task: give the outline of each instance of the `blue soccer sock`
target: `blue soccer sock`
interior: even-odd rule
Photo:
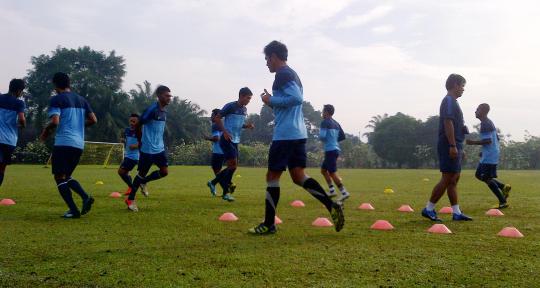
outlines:
[[[75,214],[80,213],[79,210],[72,197],[72,193],[69,187],[66,179],[58,179],[56,181],[59,192],[64,201],[67,205],[69,207],[70,211],[71,212]]]
[[[333,203],[333,202],[329,197],[324,190],[316,180],[312,178],[307,178],[304,182],[302,186],[306,190],[314,197],[322,203],[323,203],[328,210],[329,211],[331,211]]]
[[[69,178],[67,181],[68,187],[70,188],[76,193],[84,200],[88,199],[89,197],[89,196],[82,187],[79,182],[72,178]]]

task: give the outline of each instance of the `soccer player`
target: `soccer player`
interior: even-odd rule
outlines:
[[[475,140],[467,139],[465,144],[472,145],[481,145],[482,147],[481,157],[475,175],[477,179],[486,183],[490,189],[499,201],[498,209],[508,208],[507,199],[512,186],[503,183],[497,180],[497,166],[499,159],[499,155],[500,151],[499,146],[499,140],[495,126],[492,121],[488,117],[490,107],[486,102],[478,106],[475,112],[476,117],[481,121],[480,128],[480,136],[481,140]]]
[[[128,188],[125,195],[129,195],[132,189],[133,184],[132,179],[129,173],[138,163],[139,157],[139,140],[137,134],[137,130],[139,119],[139,114],[131,114],[129,118],[129,127],[124,130],[121,138],[121,142],[125,144],[124,151],[124,158],[118,170],[118,173],[122,180],[127,184]],[[143,190],[143,195],[147,197],[149,195]]]
[[[211,193],[215,196],[215,184],[219,183],[223,188],[223,194],[222,199],[231,202],[235,200],[231,194],[230,185],[235,171],[238,165],[238,144],[240,141],[240,137],[243,129],[254,129],[253,123],[245,123],[247,115],[247,106],[251,100],[253,94],[248,87],[242,87],[239,92],[238,100],[226,104],[215,117],[215,123],[222,134],[219,139],[219,145],[223,153],[227,167],[216,174],[215,178],[207,183]]]
[[[166,115],[165,107],[170,103],[172,96],[168,87],[161,85],[155,91],[158,101],[147,108],[140,117],[138,125],[142,125],[142,134],[140,152],[140,156],[138,166],[138,173],[133,182],[132,190],[125,202],[130,211],[137,212],[138,208],[135,201],[135,197],[139,186],[145,195],[148,193],[146,183],[168,176],[168,163],[163,140],[165,127]],[[154,163],[160,170],[155,170],[147,176],[150,169]]]
[[[303,97],[303,89],[302,84],[296,72],[287,65],[288,49],[284,44],[277,41],[272,41],[264,49],[266,64],[271,73],[276,73],[274,82],[272,87],[273,95],[269,94],[266,89],[261,95],[262,102],[272,108],[275,116],[273,138],[269,151],[268,170],[266,176],[267,184],[265,206],[265,218],[264,222],[248,230],[251,234],[268,234],[277,232],[274,221],[280,194],[280,187],[279,182],[281,175],[287,168],[294,183],[302,187],[323,204],[331,214],[337,232],[343,228],[345,222],[342,204],[333,202],[316,180],[306,175],[305,170],[307,160],[306,147],[307,131],[302,111]]]
[[[324,177],[329,187],[329,191],[328,195],[334,198],[337,194],[333,184],[336,184],[341,193],[341,197],[337,200],[342,202],[351,196],[350,194],[343,185],[342,180],[337,173],[337,161],[340,151],[339,141],[343,141],[345,138],[344,132],[338,122],[332,118],[335,110],[333,105],[328,104],[323,106],[323,111],[322,115],[324,120],[321,123],[320,128],[319,139],[323,142],[325,154],[323,162],[321,166],[321,173]]]
[[[438,138],[438,156],[442,175],[441,179],[433,189],[431,197],[426,206],[422,211],[421,215],[433,221],[442,221],[437,215],[434,209],[436,204],[446,191],[450,202],[452,206],[453,214],[452,219],[455,221],[469,221],[473,219],[462,213],[458,203],[457,187],[460,176],[462,160],[464,156],[463,149],[463,142],[468,130],[464,123],[462,111],[457,101],[463,94],[466,81],[463,76],[456,74],[450,74],[446,81],[447,95],[444,97],[440,106],[440,114]]]
[[[95,199],[85,191],[78,181],[72,178],[72,174],[77,166],[84,148],[84,140],[85,126],[88,127],[97,123],[97,119],[86,99],[70,90],[70,79],[68,75],[59,71],[53,77],[52,81],[55,87],[56,95],[51,98],[48,113],[50,120],[49,124],[45,127],[41,134],[40,139],[44,142],[50,134],[56,129],[56,135],[51,160],[52,166],[52,170],[59,192],[69,209],[63,216],[66,219],[77,218],[89,212]],[[73,199],[71,190],[79,195],[82,199],[82,208],[79,212],[79,210]]]
[[[18,126],[25,127],[26,121],[24,113],[25,107],[25,103],[17,98],[21,97],[25,88],[25,82],[21,79],[12,79],[9,84],[9,90],[7,94],[0,94],[0,186],[2,185],[6,168],[7,165],[11,164],[11,158],[14,150],[15,150],[18,138]]]

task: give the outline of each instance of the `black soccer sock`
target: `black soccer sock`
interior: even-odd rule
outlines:
[[[132,188],[133,184],[133,181],[130,175],[128,174],[120,174],[121,179],[128,185],[128,187]]]
[[[89,197],[89,196],[82,187],[79,182],[72,178],[69,178],[67,181],[68,187],[70,188],[76,193],[84,200],[88,199]]]
[[[79,210],[72,197],[72,193],[65,179],[58,179],[60,180],[56,180],[57,186],[58,189],[61,196],[69,208],[71,213],[80,213]]]
[[[233,168],[226,168],[223,173],[223,175],[220,180],[220,184],[223,189],[223,195],[227,194],[230,192],[229,189],[230,184],[232,179],[232,177],[236,169],[237,168],[231,169]]]
[[[135,200],[135,196],[138,190],[141,183],[143,183],[144,179],[139,175],[136,175],[135,180],[134,178],[132,189],[129,195],[128,196],[128,200]]]
[[[316,180],[312,178],[309,178],[304,181],[303,186],[304,190],[305,189],[313,196],[318,200],[325,205],[329,212],[330,211],[333,204],[333,202],[325,192],[324,190]]]
[[[270,228],[273,224],[274,226],[277,205],[279,201],[280,195],[280,187],[267,187],[266,193],[265,208],[265,216],[264,225]]]
[[[228,173],[228,169],[226,168],[216,174],[214,179],[210,182],[214,185],[216,185],[217,183],[221,183],[222,178]]]
[[[506,203],[506,200],[499,187],[496,182],[492,179],[487,182],[487,184],[488,186],[493,193],[498,199],[500,204]]]
[[[4,173],[0,173],[0,187],[2,185],[4,178]]]
[[[492,179],[492,181],[494,181],[500,189],[503,189],[505,185],[505,184],[501,182],[496,179]]]
[[[162,178],[160,172],[159,174],[159,170],[155,170],[157,171],[154,171],[149,175],[144,178],[143,184],[145,184],[151,181],[157,180],[161,178]]]

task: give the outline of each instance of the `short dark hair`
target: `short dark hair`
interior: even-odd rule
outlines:
[[[12,79],[9,84],[9,93],[16,93],[16,92],[24,90],[26,88],[24,80],[20,79]]]
[[[455,85],[461,85],[466,83],[466,81],[464,77],[458,74],[450,74],[447,79],[446,81],[446,85],[445,85],[447,90],[453,89]]]
[[[216,108],[217,109],[213,109],[211,113],[211,116],[214,116],[220,113],[221,110]]]
[[[52,79],[52,81],[56,88],[63,89],[69,88],[70,86],[70,80],[69,76],[65,73],[61,72],[56,72],[58,73],[55,73]]]
[[[326,112],[330,114],[331,115],[333,115],[335,111],[335,110],[334,106],[330,104],[327,104],[323,106],[323,112]]]
[[[490,105],[486,103],[481,103],[483,104],[478,105],[484,107],[486,109],[486,113],[489,113],[490,109]]]
[[[133,117],[139,118],[139,115],[136,113],[132,113],[130,116],[130,118]]]
[[[264,52],[265,56],[269,57],[273,54],[275,54],[279,59],[283,61],[287,61],[288,55],[288,50],[285,44],[282,43],[278,41],[274,40],[268,44],[264,47]]]
[[[171,91],[167,86],[161,85],[156,88],[155,94],[159,96],[160,95],[166,92],[171,92]]]
[[[252,91],[247,87],[244,87],[239,90],[239,96],[249,96],[253,95]]]

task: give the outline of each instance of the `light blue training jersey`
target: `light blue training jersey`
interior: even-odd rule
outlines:
[[[324,151],[332,151],[336,150],[340,151],[339,140],[339,136],[342,130],[338,122],[331,118],[325,119],[321,122],[320,128],[319,139],[323,142],[324,146]]]
[[[212,131],[212,137],[218,137],[218,141],[212,143],[212,153],[217,154],[223,154],[223,152],[220,145],[219,144],[219,138],[221,137],[222,133],[222,131],[220,131],[218,125],[214,123],[213,123],[211,127]]]
[[[155,102],[144,111],[140,118],[140,124],[144,126],[142,126],[141,152],[149,154],[155,154],[160,153],[164,151],[164,141],[163,141],[165,126],[166,118],[166,114],[167,114],[165,110],[161,110],[158,102]]]
[[[241,106],[237,101],[235,101],[226,104],[220,111],[220,115],[224,120],[223,124],[227,132],[231,134],[233,143],[240,143],[240,139],[245,120],[247,117],[247,109],[245,106]]]
[[[0,143],[12,146],[16,146],[18,138],[18,127],[17,121],[19,113],[24,112],[25,108],[25,103],[21,100],[17,98],[10,94],[4,94],[0,96]]]
[[[89,104],[86,99],[74,92],[63,92],[51,98],[48,113],[49,118],[56,115],[59,115],[59,124],[56,131],[55,141],[54,146],[67,146],[80,149],[84,149],[85,122],[87,117],[93,112]]]
[[[500,151],[499,142],[497,131],[493,123],[490,119],[486,118],[485,120],[481,121],[480,131],[480,135],[482,140],[486,139],[490,139],[492,143],[488,144],[482,145],[482,156],[479,163],[488,164],[498,164]]]
[[[139,160],[139,149],[130,149],[130,146],[136,144],[138,145],[139,143],[135,130],[129,127],[124,130],[125,147],[124,148],[124,157],[127,158],[134,160]]]

